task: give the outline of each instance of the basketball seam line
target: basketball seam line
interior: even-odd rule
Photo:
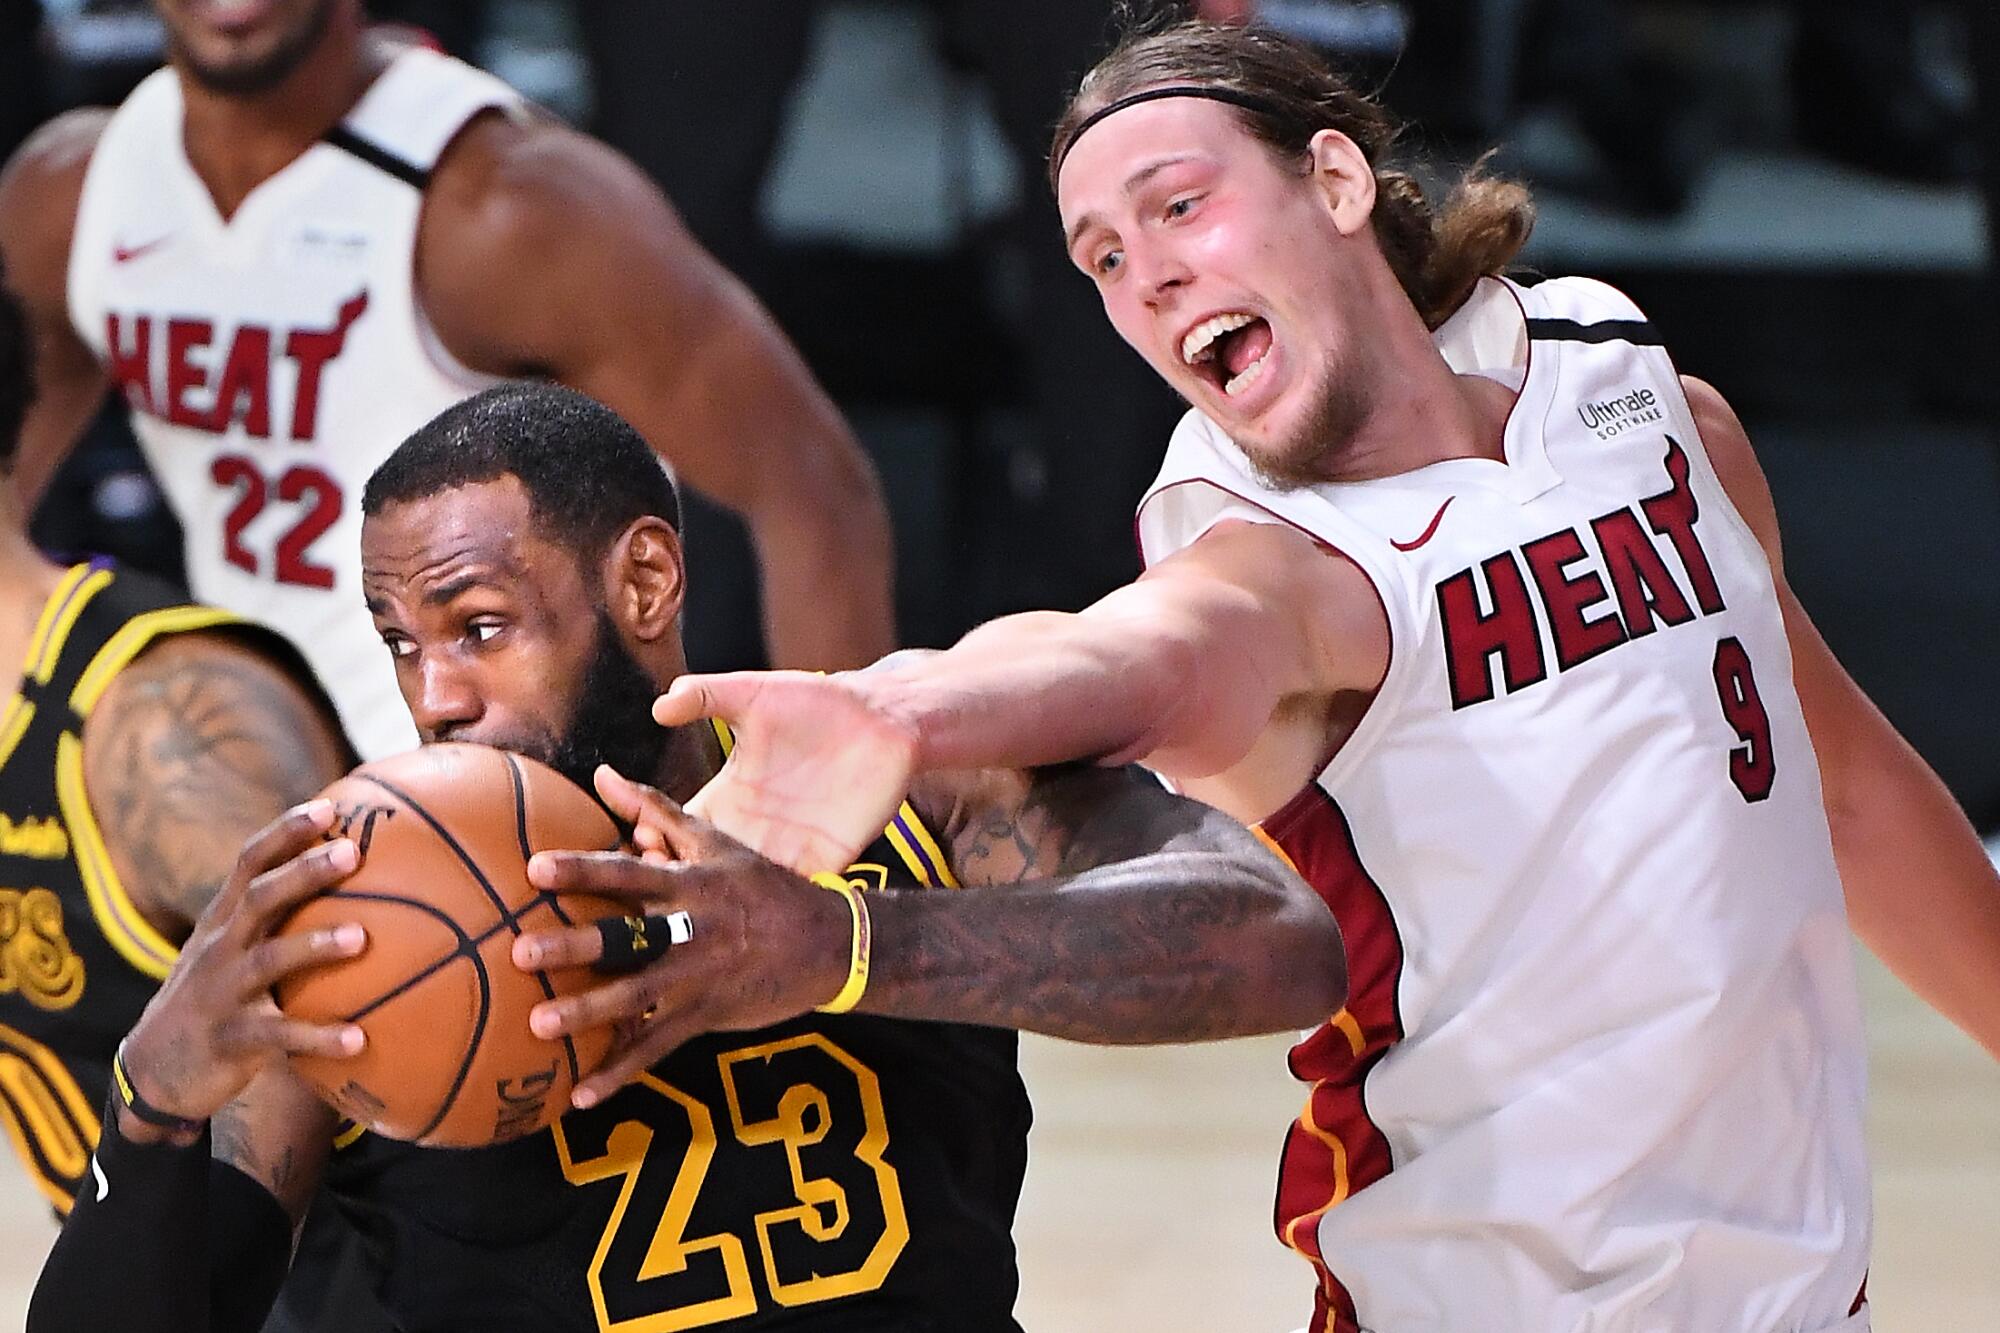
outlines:
[[[525,781],[514,755],[501,752],[508,770],[515,806],[517,839],[523,858],[524,873],[527,862],[533,855],[526,824]],[[572,1086],[581,1079],[574,1045],[570,1036],[565,1033],[560,1037],[569,1068]],[[544,994],[546,1000],[556,999],[555,991],[544,970],[538,969],[533,974]],[[537,896],[537,901],[547,897],[559,920],[566,926],[572,924],[558,906],[554,907],[553,895],[544,889]]]
[[[458,959],[470,956],[487,937],[475,939],[467,935],[448,914],[422,901],[397,895],[337,889],[322,896],[329,899],[390,902],[413,907],[430,914],[445,924],[461,942],[449,952],[358,1010],[346,1016],[345,1022],[358,1022],[385,1004],[405,993]]]
[[[417,814],[451,850],[496,908],[503,922],[519,933],[519,926],[510,919],[509,909],[480,868],[448,830],[419,802],[393,784],[373,774],[361,774],[366,780],[391,794]],[[462,1090],[481,1042],[490,1011],[490,978],[483,958],[476,951],[468,956],[479,976],[481,989],[479,1010],[470,1044],[455,1074],[447,1096],[433,1119],[416,1138],[420,1139],[433,1132],[449,1113]]]

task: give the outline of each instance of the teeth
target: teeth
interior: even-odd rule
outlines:
[[[1241,328],[1254,321],[1254,316],[1242,313],[1230,313],[1213,317],[1188,332],[1183,341],[1181,351],[1185,363],[1193,365],[1213,355],[1210,349],[1215,339],[1224,333]]]
[[[1245,391],[1260,378],[1268,359],[1268,352],[1228,381],[1224,387],[1227,395],[1236,396]]]

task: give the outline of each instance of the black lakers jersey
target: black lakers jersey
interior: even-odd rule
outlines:
[[[477,1150],[422,1149],[365,1135],[337,1152],[327,1182],[375,1247],[388,1278],[383,1302],[404,1333],[468,1330],[549,1333],[743,1333],[798,1329],[827,1333],[1012,1332],[1017,1278],[1011,1228],[1025,1169],[1030,1114],[1012,1030],[816,1013],[762,1031],[706,1035],[681,1048],[610,1099],[523,1140]],[[848,874],[866,888],[957,889],[936,843],[908,805]]]
[[[29,1173],[57,1210],[66,1213],[96,1144],[112,1054],[174,962],[177,948],[139,914],[118,879],[84,786],[82,732],[85,720],[118,672],[160,635],[241,623],[227,612],[184,604],[167,585],[99,563],[69,568],[41,610],[14,694],[0,713],[0,1116]]]

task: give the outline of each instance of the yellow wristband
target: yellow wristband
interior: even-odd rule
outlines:
[[[848,1012],[859,1003],[867,987],[872,940],[869,913],[860,890],[843,875],[822,871],[809,877],[814,884],[844,896],[852,915],[853,931],[849,971],[845,983],[833,999],[816,1007],[818,1012],[836,1014]]]

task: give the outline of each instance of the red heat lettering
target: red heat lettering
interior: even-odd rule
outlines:
[[[1511,553],[1505,551],[1481,563],[1492,611],[1482,612],[1474,572],[1468,568],[1438,584],[1437,594],[1445,639],[1454,710],[1492,699],[1495,695],[1487,659],[1499,655],[1507,692],[1518,691],[1545,678],[1546,672],[1536,614],[1522,573]]]
[[[285,354],[297,363],[298,375],[290,437],[298,442],[315,439],[320,379],[326,364],[341,353],[348,330],[368,307],[368,295],[365,289],[340,307],[333,327],[325,330],[294,330],[286,337]]]
[[[166,418],[174,424],[208,430],[209,413],[189,401],[192,394],[209,388],[208,371],[190,358],[193,349],[209,347],[214,337],[214,325],[208,320],[173,318],[167,322]]]
[[[224,433],[239,415],[238,403],[242,400],[240,417],[247,435],[267,439],[270,434],[269,388],[270,334],[266,328],[246,324],[238,330],[221,375],[214,404],[203,427],[215,433]]]
[[[1572,579],[1564,573],[1566,567],[1586,558],[1584,547],[1574,529],[1564,529],[1522,547],[1548,616],[1560,668],[1566,670],[1626,641],[1627,634],[1615,610],[1589,620],[1584,613],[1608,598],[1602,578],[1589,570]]]
[[[1686,623],[1695,616],[1650,537],[1643,530],[1637,516],[1629,509],[1619,509],[1593,520],[1591,529],[1599,544],[1627,634],[1636,640],[1655,631],[1657,620],[1670,626]]]
[[[150,375],[152,318],[142,315],[132,317],[131,347],[127,348],[120,317],[116,312],[107,314],[106,336],[108,373],[112,381],[123,393],[132,408],[150,413],[154,410]]]
[[[1698,502],[1689,485],[1690,463],[1682,446],[1669,434],[1665,461],[1671,484],[1668,490],[1642,501],[1641,507],[1654,532],[1667,537],[1677,551],[1693,587],[1697,603],[1704,614],[1713,615],[1726,608],[1705,553],[1695,532],[1695,525],[1700,513]]]

